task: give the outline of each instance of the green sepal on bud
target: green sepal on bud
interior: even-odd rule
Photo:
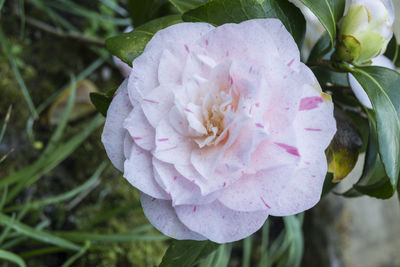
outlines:
[[[350,6],[348,11],[341,22],[338,35],[336,51],[334,56],[335,60],[348,62],[355,65],[366,65],[370,63],[371,59],[383,53],[386,49],[387,45],[391,38],[393,33],[392,28],[393,21],[391,7],[387,2],[382,2],[379,0],[359,0],[353,2]]]

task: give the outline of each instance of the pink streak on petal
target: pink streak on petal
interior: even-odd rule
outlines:
[[[193,211],[194,212],[196,212],[197,208],[197,206],[194,206]]]
[[[260,197],[261,200],[265,206],[269,209],[271,208],[265,201],[263,197]]]
[[[233,83],[233,79],[232,76],[229,75],[229,80],[231,87]]]
[[[174,146],[163,151],[170,151],[175,149],[179,146],[177,145]]]
[[[258,107],[260,106],[260,103],[255,103],[255,106]]]
[[[301,99],[299,110],[299,111],[308,110],[314,109],[318,107],[319,104],[324,102],[323,98],[321,97],[317,97],[313,96],[315,97],[308,97]]]
[[[323,131],[321,129],[307,128],[304,129],[307,131]]]
[[[186,112],[193,113],[193,111],[187,108],[184,109]]]
[[[223,185],[224,188],[226,186],[226,182],[224,182]]]
[[[148,99],[144,99],[142,100],[150,103],[158,104],[159,102],[154,100]]]
[[[174,176],[174,180],[177,180],[177,176]]]
[[[293,63],[295,60],[295,58],[294,58],[286,65],[290,67]]]
[[[253,70],[253,67],[250,67],[249,72],[250,74]]]
[[[190,52],[189,48],[187,44],[184,45],[186,51],[189,53]]]
[[[226,57],[229,57],[229,51],[226,51]]]
[[[300,155],[297,148],[286,144],[280,143],[276,143],[275,141],[275,144],[284,149],[290,154],[294,155],[295,156],[300,156]]]
[[[254,124],[257,126],[255,127],[263,128],[265,127],[261,124],[259,123]]]
[[[133,140],[140,140],[144,138],[141,137],[133,137]]]
[[[209,42],[207,38],[205,41],[206,46],[208,46]]]
[[[157,140],[160,142],[164,142],[170,140],[167,138],[161,138]]]

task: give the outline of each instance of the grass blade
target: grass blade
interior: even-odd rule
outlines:
[[[136,209],[141,207],[140,203],[138,200],[134,200],[126,205],[116,208],[110,210],[104,211],[98,216],[91,220],[82,227],[82,229],[88,229],[104,221],[108,220],[108,219],[116,216],[121,213],[124,213],[129,210]]]
[[[54,149],[60,140],[67,125],[69,116],[74,106],[76,93],[76,84],[75,77],[71,76],[71,84],[69,97],[66,108],[65,107],[64,113],[61,118],[54,133],[52,135],[44,151],[42,152],[42,156],[45,156]]]
[[[8,184],[9,185],[18,182],[23,179],[28,180],[26,184],[31,184],[41,177],[41,175],[48,172],[56,166],[73,152],[93,131],[103,124],[104,120],[102,115],[98,114],[88,123],[83,131],[73,137],[63,144],[59,145],[57,149],[45,157],[40,157],[36,162],[24,169],[0,180],[0,188]],[[24,188],[24,186],[19,186],[21,187],[13,191],[13,195],[7,198],[7,202],[12,198]]]
[[[269,234],[270,226],[269,221],[266,221],[262,229],[262,233],[261,250],[261,255],[259,265],[259,267],[269,267],[269,264],[268,259],[269,261],[268,252],[268,248]]]
[[[243,250],[242,263],[242,267],[250,267],[251,260],[252,242],[252,235],[250,235],[250,236],[243,240]]]
[[[70,266],[79,258],[89,249],[91,245],[90,242],[85,242],[85,244],[79,252],[78,252],[67,260],[61,267],[68,267]]]
[[[21,89],[24,97],[32,116],[36,119],[37,117],[38,119],[38,114],[32,100],[28,90],[20,72],[16,63],[16,61],[11,52],[9,46],[8,41],[3,32],[2,28],[0,26],[0,41],[4,54],[7,56],[14,74]]]
[[[75,242],[82,243],[86,241],[90,241],[93,243],[116,243],[125,242],[146,241],[160,241],[170,239],[166,236],[157,234],[150,235],[136,234],[123,233],[119,234],[100,234],[84,232],[74,232],[55,232],[52,234]]]
[[[23,259],[16,254],[4,250],[0,250],[0,259],[2,259],[13,262],[14,263],[21,267],[26,267],[26,265]]]
[[[9,224],[8,226],[4,228],[2,234],[0,236],[0,244],[2,244],[5,239],[6,239],[8,235],[10,230],[11,230],[11,226]],[[15,214],[12,214],[11,219],[13,222],[15,219]]]
[[[6,0],[0,0],[0,13],[4,5],[5,1]],[[1,12],[0,14],[1,16]]]
[[[53,236],[53,235],[43,231],[36,230],[20,222],[15,221],[10,217],[0,213],[0,224],[5,226],[9,226],[15,231],[21,234],[42,242],[47,243],[66,248],[73,250],[78,250],[82,248],[69,241],[64,239],[57,236]]]
[[[4,122],[2,128],[0,132],[0,144],[5,134],[6,129],[11,115],[12,109],[12,105],[9,106],[5,119],[4,118]]]
[[[91,187],[91,186],[97,182],[101,174],[107,165],[108,164],[103,162],[94,173],[86,182],[70,191],[64,193],[57,196],[44,199],[32,202],[28,204],[24,203],[25,204],[16,205],[5,209],[5,212],[10,212],[18,210],[27,206],[29,210],[33,209],[37,209],[42,207],[48,205],[61,202],[71,198]]]

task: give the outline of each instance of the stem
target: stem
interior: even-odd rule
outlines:
[[[314,62],[308,62],[305,64],[309,67],[320,66],[329,66],[330,62],[331,61],[325,60],[320,60],[322,61]]]

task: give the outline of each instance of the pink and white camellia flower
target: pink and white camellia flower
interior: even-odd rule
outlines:
[[[336,125],[333,115],[333,105],[329,96],[323,93],[312,71],[300,62],[298,49],[293,39],[278,19],[257,19],[235,24],[227,24],[217,27],[204,23],[183,23],[171,26],[156,33],[140,56],[133,61],[131,75],[120,86],[109,108],[102,138],[107,153],[112,162],[132,185],[141,191],[141,202],[145,214],[152,224],[164,234],[177,239],[210,240],[220,243],[235,241],[246,237],[258,230],[264,223],[268,215],[281,216],[296,214],[312,207],[319,201],[323,183],[327,170],[327,163],[324,151],[329,144],[336,130]]]

